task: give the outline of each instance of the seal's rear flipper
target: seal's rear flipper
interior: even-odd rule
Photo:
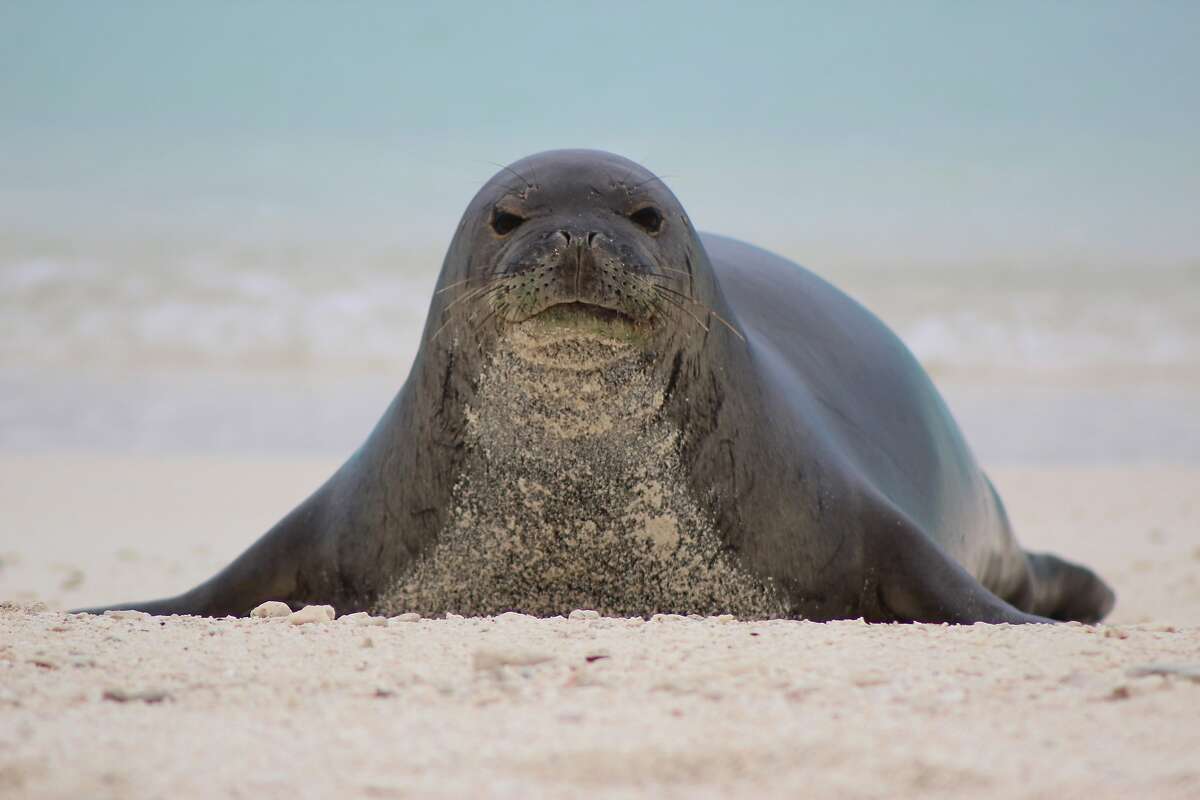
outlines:
[[[1096,623],[1102,620],[1111,610],[1115,602],[1115,593],[1104,581],[1088,568],[1046,553],[1026,553],[1030,571],[1030,602],[1026,605],[1032,611],[1058,620]]]
[[[1052,619],[1023,612],[991,592],[954,560],[945,553],[908,519],[898,512],[893,512],[892,522],[886,535],[880,566],[879,598],[886,611],[899,621],[966,624],[977,623],[1054,623]]]

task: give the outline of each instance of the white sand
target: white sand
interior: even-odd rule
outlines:
[[[471,619],[365,625],[359,620],[293,625],[287,619],[223,620],[76,617],[9,606],[0,610],[0,797],[284,797],[600,796],[1081,797],[1200,797],[1200,469],[993,470],[1023,543],[1087,561],[1113,582],[1119,595],[1112,626],[950,627],[775,622]],[[0,462],[0,598],[59,607],[171,594],[206,576],[317,485],[334,463],[203,460],[198,458],[7,457]]]

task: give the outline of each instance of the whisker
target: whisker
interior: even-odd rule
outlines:
[[[695,299],[690,296],[669,287],[656,284],[648,284],[657,291],[666,292],[680,299],[693,304]]]
[[[745,336],[714,310],[708,307],[708,313],[727,328],[731,333],[744,343],[746,342]]]
[[[455,306],[465,302],[474,302],[485,298],[504,288],[504,284],[497,285],[493,283],[473,290],[455,300],[442,311],[446,318],[428,341],[435,341],[440,334],[455,320],[462,316],[450,313]],[[473,315],[467,319],[473,319]]]
[[[534,185],[526,177],[509,166],[489,161],[486,163],[488,163],[517,177],[524,184],[526,188],[530,188]]]
[[[704,309],[710,316],[715,318],[732,333],[743,342],[746,342],[745,336],[711,307],[692,298],[684,296],[680,293],[663,286],[656,284],[649,284],[666,299],[668,292],[682,298],[682,301]]]
[[[464,279],[455,282],[435,291],[435,295],[441,294],[468,283],[477,280],[483,280],[494,281],[502,279],[504,275],[478,275],[476,276],[470,276]]]
[[[432,343],[436,341],[439,336],[455,317],[452,317],[445,320],[429,338],[429,342]]]
[[[494,306],[484,318],[471,329],[472,334],[475,338],[479,352],[482,353],[483,347],[483,339],[480,334],[484,325],[496,315],[505,304],[500,302]]]
[[[662,183],[666,187],[665,178],[671,176],[664,176],[652,175],[652,177],[639,182],[630,187],[630,192],[635,191],[647,184],[657,181]]]
[[[473,333],[477,332],[491,319],[495,316],[501,308],[503,304],[497,304],[491,308],[489,312],[477,323],[472,328]],[[472,315],[468,320],[468,322],[476,316]]]
[[[664,272],[669,272],[688,277],[692,277],[691,273],[686,271],[665,267],[659,266],[655,268]],[[648,274],[653,275],[658,275],[655,271],[651,270]],[[667,277],[665,276],[659,275],[659,277]]]
[[[505,285],[499,281],[493,281],[483,286],[474,288],[450,302],[442,311],[442,314],[447,314],[455,307],[464,302],[472,301],[489,292],[495,291],[501,288]]]
[[[744,343],[746,342],[746,337],[729,322],[719,315],[715,310],[708,308],[708,312],[726,327],[733,334]]]
[[[658,295],[659,300],[667,303],[688,316],[702,329],[707,333],[710,329],[697,317],[688,310],[684,304],[675,300],[669,296],[665,295]]]
[[[639,188],[649,183],[657,181],[661,182],[665,185],[665,179],[654,173],[650,173],[651,177],[626,186],[626,192],[629,194],[636,192]],[[625,175],[627,179],[635,178],[633,169],[625,168]]]

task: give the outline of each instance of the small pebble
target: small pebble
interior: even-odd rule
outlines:
[[[373,616],[367,612],[356,612],[351,614],[342,616],[338,618],[339,623],[348,623],[359,626],[379,626],[387,624],[387,617]]]
[[[514,649],[498,650],[489,650],[481,649],[474,652],[472,661],[474,669],[478,671],[493,670],[508,666],[532,666],[553,660],[551,656],[531,651]]]
[[[601,618],[599,612],[592,610],[578,609],[571,611],[568,618],[571,620],[593,620]]]
[[[414,612],[407,612],[390,618],[391,622],[407,623],[416,622],[421,619],[421,614]]]
[[[1119,685],[1114,688],[1111,691],[1104,699],[1115,701],[1124,700],[1131,698],[1134,695],[1127,685]]]
[[[294,625],[300,625],[308,623],[322,623],[334,621],[336,613],[332,606],[326,605],[317,606],[313,605],[308,605],[298,611],[292,612],[288,618],[290,623]]]
[[[457,621],[466,619],[463,615],[455,614],[448,611],[445,615],[445,620],[453,620]]]
[[[288,617],[292,612],[290,608],[287,604],[280,601],[267,601],[255,607],[250,613],[250,617],[255,618],[271,618]]]
[[[1175,676],[1191,680],[1200,683],[1200,665],[1194,664],[1172,664],[1159,663],[1155,664],[1148,664],[1134,667],[1126,672],[1131,677],[1162,676]]]
[[[722,614],[715,618],[717,623],[724,624],[728,624],[736,621],[736,616],[729,614]]]
[[[156,690],[147,690],[131,692],[119,689],[110,689],[103,692],[103,699],[121,703],[133,702],[158,703],[171,698],[170,694],[164,691]]]

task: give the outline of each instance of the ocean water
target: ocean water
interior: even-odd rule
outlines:
[[[362,439],[408,372],[441,258],[463,207],[499,165],[550,147],[594,147],[624,154],[664,177],[700,228],[742,238],[793,258],[846,289],[891,324],[935,377],[984,461],[1200,461],[1200,232],[1194,206],[1200,191],[1200,96],[1197,4],[853,4],[628,2],[423,5],[364,1],[351,9],[270,1],[224,5],[126,0],[90,4],[44,1],[0,3],[0,451],[65,449],[347,453]]]
[[[168,369],[177,368],[369,373],[408,364],[414,352],[440,264],[440,253],[381,252],[368,256],[297,249],[163,249],[162,253],[13,257],[0,261],[0,365],[6,368]],[[950,379],[1011,374],[1029,380],[1194,380],[1200,376],[1200,266],[1188,269],[1124,270],[1056,270],[994,267],[966,272],[916,268],[831,270],[822,273],[886,319],[933,374]],[[788,253],[803,264],[803,254]]]
[[[67,255],[42,245],[42,252],[0,260],[0,448],[8,450],[99,449],[118,451],[348,453],[360,442],[403,381],[416,351],[441,257],[434,251],[253,247],[201,247],[179,244]],[[882,267],[825,271],[825,275],[879,314],[905,340],[942,389],[982,460],[1007,462],[1200,461],[1200,270],[1056,270],[996,267],[973,271]]]

